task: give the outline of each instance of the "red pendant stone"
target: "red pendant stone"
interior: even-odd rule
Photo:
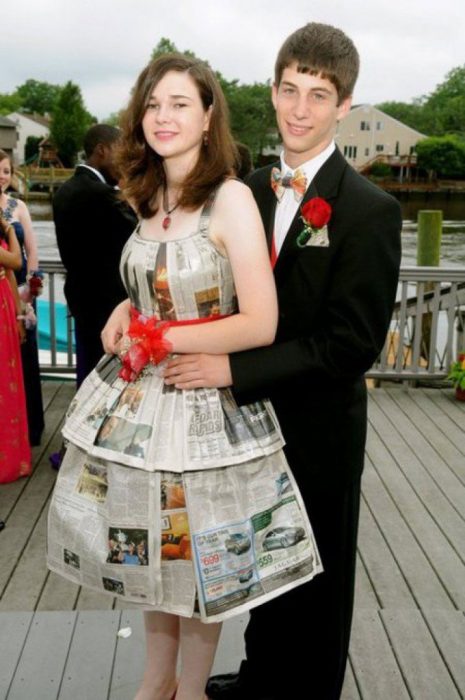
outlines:
[[[169,215],[166,215],[162,222],[162,226],[164,230],[168,229],[170,225],[171,221],[171,219]]]

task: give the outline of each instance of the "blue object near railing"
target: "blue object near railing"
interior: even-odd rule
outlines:
[[[51,350],[53,343],[53,339],[51,331],[50,314],[50,301],[39,299],[37,303],[38,329],[38,339],[39,349],[44,350]],[[68,310],[66,304],[59,302],[55,302],[54,307],[55,329],[56,352],[68,352]],[[72,349],[75,353],[75,345],[73,340],[72,345]]]

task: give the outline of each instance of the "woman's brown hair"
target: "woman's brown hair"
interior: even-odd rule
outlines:
[[[178,54],[166,54],[151,62],[138,77],[130,102],[122,117],[122,135],[117,154],[117,164],[121,174],[123,195],[132,203],[143,218],[149,218],[157,212],[155,202],[158,189],[166,184],[162,157],[152,150],[145,139],[141,123],[154,88],[169,70],[187,73],[196,84],[204,109],[212,108],[208,134],[208,143],[202,145],[197,163],[183,182],[178,205],[187,209],[194,210],[202,205],[211,193],[224,179],[232,174],[236,158],[236,150],[229,126],[228,108],[219,84],[212,71],[204,62]]]

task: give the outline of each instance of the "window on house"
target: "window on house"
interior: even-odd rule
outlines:
[[[377,144],[375,148],[376,152],[383,152],[384,150],[384,145],[380,144]]]
[[[370,122],[366,121],[361,121],[360,126],[360,130],[365,131],[369,131],[370,129]]]
[[[344,152],[343,150],[344,157],[347,157],[348,156],[348,152],[349,148],[346,144],[344,147]]]
[[[376,130],[380,131],[381,130],[383,129],[383,123],[382,121],[378,121],[377,123],[376,121]]]
[[[365,148],[365,155],[366,157],[369,156],[369,148]]]

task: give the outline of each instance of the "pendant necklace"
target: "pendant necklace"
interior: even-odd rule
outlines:
[[[171,215],[174,210],[179,206],[179,201],[173,206],[170,209],[168,203],[168,198],[166,188],[163,191],[163,208],[165,216],[162,222],[162,226],[164,230],[168,229],[171,223]]]

